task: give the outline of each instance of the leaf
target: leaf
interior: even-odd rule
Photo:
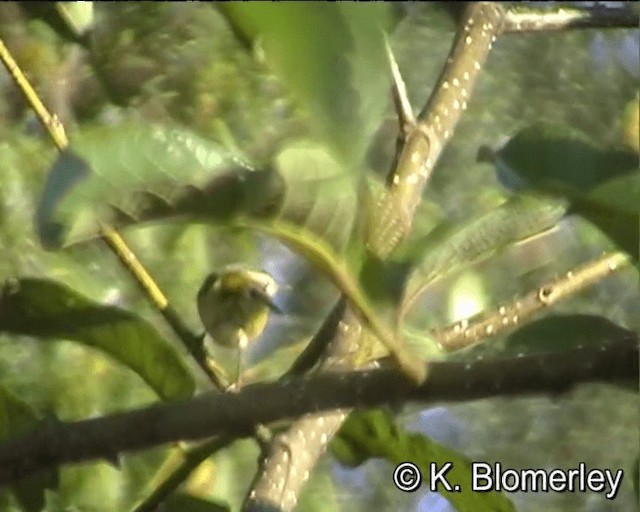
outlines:
[[[257,224],[252,226],[279,239],[310,261],[330,279],[360,313],[363,319],[377,338],[383,343],[402,371],[416,382],[421,383],[426,377],[425,363],[414,357],[408,348],[380,317],[357,281],[352,277],[353,273],[346,264],[332,249],[328,244],[308,231],[279,221],[275,221],[270,224]]]
[[[505,351],[511,354],[525,354],[568,350],[585,346],[598,346],[610,341],[629,336],[630,331],[614,323],[605,317],[585,314],[567,314],[565,315],[550,315],[522,326],[507,337],[505,345]]]
[[[245,162],[216,145],[186,130],[137,122],[131,122],[125,125],[116,127],[103,126],[85,130],[75,135],[69,150],[61,152],[49,172],[36,214],[36,221],[41,241],[46,247],[57,248],[67,240],[75,241],[97,234],[97,219],[121,225],[138,220],[158,219],[177,212],[212,218],[227,218],[238,211],[267,209],[273,192],[278,193],[278,185],[268,182],[272,174],[256,172]]]
[[[515,511],[513,505],[504,495],[494,491],[480,493],[471,490],[472,476],[471,461],[457,452],[439,444],[422,434],[407,432],[396,424],[388,412],[378,409],[369,411],[352,413],[343,425],[331,444],[331,451],[338,460],[347,465],[356,466],[371,458],[382,457],[395,466],[404,462],[411,462],[419,467],[425,485],[429,480],[431,463],[441,468],[448,463],[452,463],[452,467],[446,474],[447,481],[453,486],[460,485],[460,491],[448,491],[440,485],[437,490],[454,505],[459,512],[482,512]]]
[[[640,215],[640,173],[636,173],[616,177],[606,181],[593,189],[585,195],[582,202],[600,206],[614,210]]]
[[[442,224],[423,239],[418,241],[410,248],[411,254],[423,255],[408,280],[403,299],[401,317],[405,314],[429,285],[441,278],[474,262],[510,245],[527,239],[551,228],[564,216],[567,206],[564,200],[544,198],[530,195],[518,195],[478,218],[465,221],[456,225]]]
[[[386,105],[390,80],[385,59],[383,33],[391,21],[389,6],[383,3],[365,6],[348,3],[322,4],[313,2],[253,3],[235,2],[219,4],[219,8],[240,36],[258,46],[262,50],[269,65],[288,86],[297,99],[310,113],[312,122],[317,130],[348,162],[358,164],[363,155],[370,137],[382,116]]]
[[[577,197],[574,201],[569,212],[580,215],[595,225],[604,233],[621,249],[628,253],[637,263],[639,259],[640,241],[640,172],[613,178],[596,187],[583,197]]]
[[[531,190],[563,197],[571,201],[571,213],[575,213],[590,221],[603,231],[617,245],[638,260],[638,216],[640,212],[640,177],[638,155],[630,149],[601,147],[581,134],[561,126],[538,123],[522,130],[508,141],[501,149],[494,153],[482,147],[477,158],[484,160],[492,160],[496,166],[498,177],[504,186],[512,190]]]
[[[187,494],[179,493],[173,493],[163,502],[163,506],[170,510],[179,510],[183,512],[229,512],[231,509],[228,504],[220,502],[215,502]]]
[[[45,247],[53,248],[97,235],[99,220],[118,228],[137,223],[161,220],[177,220],[241,226],[244,219],[268,221],[276,217],[301,225],[321,236],[340,252],[349,241],[358,209],[357,176],[345,170],[322,145],[303,140],[290,143],[277,155],[274,164],[263,170],[255,170],[237,158],[225,153],[217,146],[186,131],[138,123],[116,128],[88,130],[74,140],[70,151],[62,152],[52,167],[36,213],[36,220],[41,241]]]
[[[63,39],[84,45],[87,45],[87,34],[92,27],[94,21],[93,10],[93,2],[88,1],[86,2],[66,2],[24,3],[18,6],[30,17],[40,19],[55,31]]]
[[[612,178],[638,171],[638,156],[632,151],[626,149],[601,147],[582,134],[563,126],[541,123],[537,123],[520,131],[493,155],[499,177],[504,186],[512,190],[520,190],[530,188],[560,193],[570,198],[587,193],[595,187]]]
[[[318,235],[333,248],[339,252],[344,249],[351,236],[359,207],[357,188],[358,179],[354,174],[349,172],[332,156],[326,147],[310,141],[301,140],[289,144],[276,156],[275,167],[285,187],[278,213],[278,218],[302,227]]]
[[[4,387],[0,386],[0,439],[5,439],[16,437],[39,424],[41,419],[35,410],[28,404]],[[58,469],[52,469],[33,475],[21,480],[11,487],[13,492],[23,509],[28,512],[36,512],[41,511],[45,503],[45,490],[57,487],[58,483]]]
[[[56,2],[56,7],[60,14],[65,20],[69,26],[70,29],[79,37],[86,33],[93,25],[94,21],[93,2],[84,2],[80,3],[76,2]]]
[[[122,364],[129,367],[144,379],[162,399],[169,400],[189,397],[193,394],[195,387],[193,376],[178,352],[151,324],[126,310],[93,302],[62,284],[51,280],[32,278],[23,278],[6,284],[0,296],[0,331],[18,335],[25,335],[43,339],[69,339],[103,351]]]

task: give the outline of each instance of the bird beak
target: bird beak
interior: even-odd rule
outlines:
[[[255,296],[258,300],[268,307],[274,312],[278,314],[283,314],[282,310],[275,304],[270,296],[266,293],[258,290],[254,290]]]

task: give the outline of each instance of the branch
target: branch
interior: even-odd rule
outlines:
[[[494,31],[498,31],[500,14],[504,11],[499,4],[478,3],[470,5],[465,11],[465,26],[458,31],[446,66],[434,90],[432,97],[416,122],[403,83],[391,52],[390,57],[395,86],[393,92],[401,126],[401,138],[393,169],[389,176],[388,189],[379,200],[377,213],[371,216],[367,241],[368,249],[382,260],[395,248],[408,233],[423,190],[441,153],[451,136],[468,98],[480,66],[473,64],[484,59],[490,48]],[[243,510],[259,510],[268,504],[284,511],[294,509],[300,491],[329,441],[338,430],[349,411],[338,409],[329,413],[311,415],[295,421],[287,432],[279,436],[261,462],[261,468],[243,505]],[[353,367],[353,355],[361,341],[362,325],[349,308],[338,327],[337,333],[324,359],[323,370],[332,371]],[[459,86],[449,87],[461,83],[467,84],[458,94],[450,94]],[[436,110],[441,114],[427,115],[428,108]],[[467,44],[467,35],[472,38],[473,45]]]
[[[206,353],[202,338],[192,333],[169,303],[169,301],[151,276],[116,230],[105,224],[101,224],[100,229],[101,237],[138,284],[149,300],[162,315],[189,352],[216,387],[220,389],[226,389],[226,379],[211,357]],[[63,151],[68,147],[69,143],[64,127],[56,115],[50,113],[37,94],[0,38],[0,58],[19,88],[45,128],[59,151]]]
[[[462,26],[457,32],[448,58],[431,96],[413,125],[405,125],[405,143],[398,153],[394,167],[388,178],[388,188],[379,201],[380,213],[371,219],[368,247],[377,257],[384,259],[409,233],[415,211],[421,200],[423,191],[444,148],[451,138],[462,114],[465,110],[480,72],[495,39],[501,32],[504,9],[500,4],[488,2],[474,2],[466,8]]]
[[[601,280],[612,273],[627,266],[631,260],[625,253],[617,252],[608,254],[566,273],[565,275],[540,286],[510,304],[501,307],[496,311],[476,315],[471,318],[462,320],[444,328],[431,330],[440,349],[449,352],[463,349],[483,339],[493,336],[522,323],[543,309],[549,308],[558,302],[575,294],[587,287]]]
[[[173,455],[163,466],[159,471],[157,476],[146,486],[152,490],[149,495],[135,505],[131,512],[155,512],[162,503],[188,478],[192,471],[213,454],[231,444],[236,439],[228,436],[221,436],[194,446],[191,446]]]
[[[271,422],[310,413],[331,410],[328,417],[324,414],[307,417],[307,424],[322,427],[315,431],[324,447],[331,439],[324,429],[334,419],[333,429],[346,415],[346,408],[376,406],[401,400],[412,400],[427,403],[446,401],[460,401],[497,396],[564,392],[579,383],[631,381],[637,387],[639,335],[630,331],[625,337],[594,346],[522,357],[470,362],[428,362],[430,379],[418,388],[395,368],[343,373],[324,373],[312,378],[292,380],[286,383],[260,383],[246,386],[238,393],[206,393],[188,401],[157,405],[143,409],[75,422],[50,422],[21,437],[0,442],[0,483],[9,484],[34,472],[64,463],[102,458],[113,460],[122,452],[138,450],[180,440],[191,440],[219,435],[237,438],[253,435],[255,424]],[[288,469],[290,478],[295,464],[302,464],[299,459],[293,458],[280,470],[281,474]],[[310,435],[297,432],[300,441]]]
[[[628,2],[624,5],[616,7],[597,6],[584,9],[569,7],[554,7],[550,9],[536,7],[532,8],[519,6],[508,10],[504,19],[504,25],[503,29],[505,33],[514,33],[578,29],[609,28],[638,28],[639,22],[638,14]]]
[[[408,107],[409,103],[397,70],[392,66],[395,87],[393,92],[401,126],[400,141],[393,168],[387,179],[388,190],[379,198],[377,214],[371,215],[367,243],[369,250],[381,259],[389,255],[410,231],[413,217],[425,187],[443,149],[452,136],[460,116],[470,98],[475,81],[493,41],[505,28],[506,10],[498,3],[476,2],[467,7],[443,72],[436,85],[432,95],[416,122],[412,124],[413,115]],[[271,506],[283,511],[291,510],[295,506],[298,494],[328,442],[337,431],[348,411],[340,409],[327,413],[309,415],[294,422],[286,433],[279,436],[261,463],[261,468],[243,505],[243,510],[263,510]],[[323,369],[331,371],[349,365],[349,355],[359,343],[362,326],[348,309],[325,358]],[[432,384],[429,376],[427,385]]]

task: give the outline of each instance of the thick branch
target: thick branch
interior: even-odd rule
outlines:
[[[388,190],[381,196],[379,214],[372,217],[368,248],[378,257],[385,258],[409,233],[415,211],[421,199],[423,191],[444,148],[451,138],[462,114],[465,110],[482,67],[496,38],[501,32],[504,10],[500,4],[489,2],[476,2],[469,5],[463,18],[464,23],[457,33],[448,58],[431,96],[413,126],[405,126],[405,143],[397,156],[395,165],[388,178]]]
[[[388,189],[380,199],[376,214],[371,216],[367,244],[373,254],[384,260],[410,231],[414,214],[424,189],[442,151],[452,136],[458,121],[470,98],[474,83],[495,37],[505,30],[505,10],[499,3],[477,2],[467,7],[443,73],[435,87],[431,98],[414,124],[409,121],[414,117],[407,113],[407,101],[401,102],[402,96],[396,97],[396,104],[402,103],[400,120],[404,144],[400,145],[392,171],[388,178]],[[299,492],[327,443],[338,429],[347,411],[339,409],[331,412],[309,415],[294,422],[289,430],[277,438],[262,462],[260,469],[242,510],[290,510],[295,506]],[[333,361],[340,361],[339,368],[348,360],[349,343],[357,345],[361,328],[359,321],[347,312],[345,318],[323,365],[323,369],[334,369]],[[541,370],[537,366],[535,376],[526,372],[533,383],[539,382]],[[509,21],[509,31],[513,31],[515,26]],[[432,385],[432,375],[427,380],[427,386]],[[520,31],[526,26],[521,22]],[[395,92],[402,92],[397,86]]]
[[[441,153],[451,136],[471,91],[471,87],[479,70],[479,62],[485,59],[499,25],[499,17],[503,10],[498,4],[480,3],[469,6],[465,13],[465,23],[456,36],[447,65],[431,96],[444,103],[437,108],[442,115],[449,108],[451,115],[428,118],[429,113],[426,106],[419,121],[412,124],[413,117],[404,112],[402,123],[404,145],[400,147],[393,170],[389,178],[389,189],[380,199],[378,213],[372,216],[366,243],[372,253],[381,258],[386,257],[408,233],[424,187]],[[294,507],[301,489],[327,444],[339,428],[348,411],[338,410],[325,414],[310,415],[295,421],[287,432],[279,436],[261,462],[261,470],[256,477],[243,507],[245,511],[260,510],[267,506],[286,511]],[[362,333],[362,327],[356,316],[348,309],[322,365],[323,370],[335,371],[351,366],[352,353],[356,350]],[[395,87],[398,94],[403,95],[403,87]],[[433,100],[429,100],[428,107],[436,109]],[[466,83],[462,91],[455,84],[460,84]],[[467,41],[469,34],[474,44],[470,45]],[[454,61],[461,60],[462,67]]]
[[[578,383],[600,381],[629,381],[637,385],[638,367],[638,336],[630,331],[626,337],[591,347],[517,358],[463,362],[429,362],[429,380],[417,388],[395,369],[380,369],[363,372],[326,373],[307,379],[297,379],[284,383],[263,383],[247,386],[236,394],[207,393],[188,401],[154,406],[140,410],[70,423],[48,423],[18,439],[0,442],[0,483],[9,484],[36,471],[64,463],[101,458],[113,460],[122,452],[147,448],[179,440],[190,440],[220,435],[238,438],[253,435],[254,424],[271,422],[310,413],[331,410],[329,414],[310,416],[306,420],[320,439],[319,445],[326,446],[330,439],[326,426],[335,431],[344,417],[346,408],[358,406],[373,406],[401,400],[416,400],[427,403],[476,399],[490,396],[558,392],[567,390]],[[291,478],[291,467],[282,466],[280,478]],[[290,434],[306,440],[310,432],[297,431]],[[287,462],[301,464],[296,458]]]

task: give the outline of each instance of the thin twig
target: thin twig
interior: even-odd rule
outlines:
[[[29,103],[32,108],[36,113],[40,121],[48,132],[58,150],[63,151],[68,145],[68,140],[63,126],[58,117],[49,113],[49,112],[8,50],[0,37],[0,58]]]
[[[587,8],[579,8],[563,6],[548,9],[537,7],[532,8],[520,5],[506,12],[504,28],[504,33],[516,33],[578,29],[609,28],[638,28],[639,24],[638,14],[628,2],[618,7],[611,7],[599,6]]]
[[[558,302],[569,297],[598,282],[612,273],[625,267],[632,261],[625,253],[617,252],[602,256],[532,290],[525,295],[509,304],[501,306],[497,310],[481,313],[470,318],[461,320],[449,326],[431,331],[440,349],[449,352],[463,349],[472,345],[530,320],[533,315],[544,309],[549,308]]]
[[[100,235],[140,286],[149,300],[164,317],[185,346],[216,387],[220,389],[226,389],[224,385],[225,378],[216,371],[216,365],[205,351],[202,338],[193,334],[171,307],[167,299],[151,276],[116,230],[105,224],[100,225]],[[56,115],[50,113],[0,38],[0,58],[43,125],[47,130],[51,138],[60,152],[66,150],[69,144],[64,127]]]
[[[456,39],[445,68],[435,87],[430,101],[426,104],[412,132],[405,135],[404,145],[400,145],[396,154],[394,167],[387,180],[388,189],[380,198],[376,214],[372,215],[366,244],[373,254],[384,260],[410,231],[414,213],[422,196],[422,192],[442,151],[453,134],[459,118],[471,96],[473,84],[495,37],[504,29],[505,9],[499,3],[477,2],[470,5],[463,18],[464,27],[457,32]],[[295,507],[298,494],[328,442],[337,431],[349,410],[338,409],[333,411],[305,416],[294,422],[288,431],[279,437],[289,443],[288,450],[280,448],[282,442],[274,446],[261,465],[261,471],[254,481],[243,506],[243,511],[262,510],[270,507],[285,512]],[[340,352],[349,352],[349,344],[357,345],[361,326],[348,309],[333,342],[325,356],[325,362],[336,356],[338,361],[345,361]],[[533,387],[540,383],[546,374],[538,370],[530,373],[528,367],[523,370]],[[469,382],[465,374],[452,374],[455,380],[449,384],[451,391],[459,384]],[[438,379],[431,374],[425,386],[430,386]],[[295,474],[288,463],[295,459]],[[430,119],[431,127],[422,121]]]

